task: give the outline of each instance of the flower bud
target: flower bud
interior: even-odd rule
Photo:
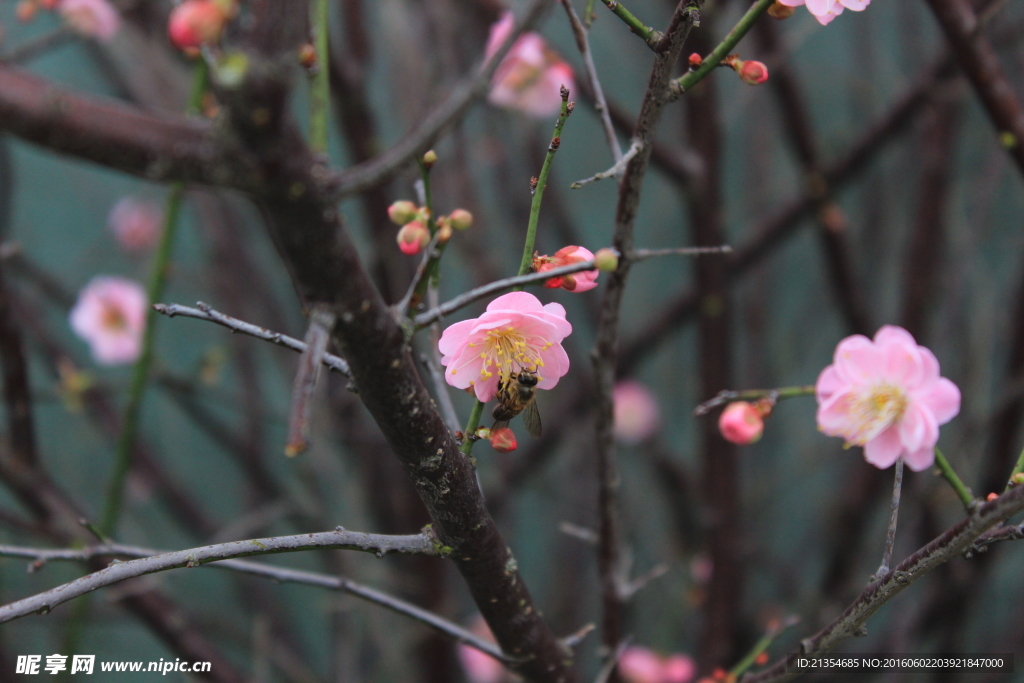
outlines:
[[[185,0],[171,11],[168,23],[168,34],[172,43],[180,49],[195,48],[218,40],[223,30],[227,17],[222,8],[211,0]]]
[[[1014,485],[1019,485],[1024,484],[1024,472],[1021,472],[1014,475],[1011,479],[1011,483]]]
[[[510,429],[506,427],[493,430],[491,430],[489,438],[493,449],[500,453],[508,453],[517,449],[517,442],[514,432]]]
[[[388,209],[388,214],[391,221],[397,225],[404,225],[416,219],[419,209],[413,202],[406,200],[399,200],[390,205]]]
[[[985,500],[989,502],[998,499],[1000,495],[994,492],[991,492],[987,495]]]
[[[402,252],[408,255],[413,255],[419,253],[430,241],[430,234],[424,224],[418,221],[412,221],[402,227],[397,236],[397,242]]]
[[[785,19],[790,17],[795,11],[795,7],[785,5],[777,0],[768,8],[767,13],[775,19]]]
[[[688,57],[688,62],[691,68],[696,68],[702,65],[703,61],[702,56],[698,53],[693,53]]]
[[[768,79],[768,71],[766,66],[761,62],[754,60],[749,60],[745,61],[739,60],[734,61],[734,67],[742,80],[751,85],[758,85],[764,82]]]
[[[438,244],[444,244],[448,242],[453,233],[452,227],[449,221],[444,221],[439,224],[437,230],[438,240]]]
[[[302,45],[299,50],[298,56],[300,64],[305,70],[313,70],[317,65],[317,53],[315,48],[312,44],[307,42]]]
[[[462,231],[467,229],[472,225],[473,217],[471,213],[463,209],[455,209],[449,216],[449,222],[454,229]]]
[[[618,266],[618,255],[613,249],[607,248],[601,248],[594,256],[595,265],[598,270],[604,272],[610,272],[616,270]]]
[[[719,428],[723,437],[730,442],[741,445],[753,444],[761,438],[764,425],[762,416],[755,406],[745,401],[729,403],[719,418]]]
[[[423,164],[429,169],[437,160],[437,154],[433,149],[429,150],[423,155],[422,160]]]
[[[484,427],[480,427],[474,432],[476,439],[490,439],[490,428]]]

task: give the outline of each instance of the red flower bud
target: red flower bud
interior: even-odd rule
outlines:
[[[398,244],[402,252],[408,255],[413,255],[419,253],[430,241],[431,236],[424,224],[419,221],[413,221],[408,223],[398,232],[397,239]]]
[[[689,56],[688,61],[691,68],[696,68],[702,65],[703,61],[702,56],[698,53],[693,53]]]
[[[197,48],[204,44],[215,42],[220,37],[227,19],[224,10],[211,0],[185,0],[171,11],[168,24],[168,34],[172,43],[180,49]]]
[[[517,449],[517,442],[514,432],[510,429],[506,427],[493,430],[491,430],[489,437],[493,449],[500,453],[509,453]]]
[[[735,444],[744,445],[752,444],[761,438],[764,424],[761,412],[753,405],[747,402],[741,401],[731,403],[725,408],[719,420],[719,428],[722,435],[725,439]]]
[[[734,67],[742,80],[751,85],[758,85],[764,82],[768,79],[768,71],[766,66],[761,62],[754,60],[743,61],[741,60],[736,60]]]

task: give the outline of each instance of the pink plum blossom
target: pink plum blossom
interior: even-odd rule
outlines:
[[[492,77],[489,101],[496,106],[516,109],[535,117],[541,118],[557,114],[560,110],[562,101],[560,91],[563,85],[571,91],[575,90],[574,73],[571,67],[547,46],[546,42],[538,33],[528,32],[521,35],[512,46]],[[497,22],[492,25],[486,49],[486,55],[488,59],[495,54],[514,29],[514,18],[511,12],[505,11]]]
[[[134,362],[141,352],[142,338],[145,326],[147,299],[146,293],[137,282],[117,277],[97,276],[80,292],[77,302],[70,314],[70,325],[75,333],[89,343],[95,362],[105,365],[114,365]]]
[[[495,659],[475,648],[460,643],[457,647],[458,656],[468,680],[472,683],[499,683],[506,679],[504,665]],[[471,629],[474,634],[480,637],[493,642],[493,636],[483,617],[478,617],[474,622]]]
[[[626,380],[617,384],[613,391],[614,413],[614,432],[616,439],[625,444],[635,444],[643,442],[650,437],[658,430],[660,422],[660,409],[656,398],[648,388],[636,381]]]
[[[144,252],[155,247],[160,238],[163,219],[163,211],[157,204],[135,197],[129,196],[123,198],[116,203],[108,217],[108,226],[120,246],[126,251],[132,253]]]
[[[778,0],[781,4],[791,7],[805,5],[810,12],[822,25],[826,25],[843,12],[844,8],[854,11],[862,11],[869,5],[871,0]]]
[[[105,42],[111,40],[120,28],[121,21],[117,10],[106,0],[61,0],[57,8],[64,20],[78,33]]]
[[[738,401],[729,404],[723,411],[719,420],[719,428],[723,437],[730,442],[741,445],[748,445],[756,442],[761,438],[764,426],[763,416],[756,406],[748,402]]]
[[[678,654],[666,658],[655,652],[642,647],[633,646],[626,649],[619,658],[618,669],[621,678],[628,683],[688,683],[695,677],[697,670],[693,659],[686,655]]]
[[[450,385],[462,389],[472,388],[478,400],[487,402],[496,395],[500,381],[522,370],[536,371],[538,375],[537,389],[550,390],[569,370],[569,359],[560,342],[573,331],[562,306],[556,303],[543,304],[533,295],[525,292],[512,292],[499,297],[491,302],[481,317],[456,323],[446,329],[438,344],[446,369],[445,378]]]
[[[676,654],[667,658],[664,663],[663,676],[662,683],[688,683],[696,677],[697,671],[696,664],[692,657],[684,654]]]
[[[876,334],[873,341],[861,335],[853,335],[841,341],[835,351],[833,364],[825,368],[819,376],[816,387],[818,404],[817,423],[823,433],[844,438],[847,446],[863,446],[866,461],[884,470],[902,457],[911,470],[922,471],[933,465],[939,426],[948,422],[959,413],[961,398],[957,385],[939,375],[939,363],[931,351],[917,344],[909,332],[899,327],[885,325]]]
[[[534,256],[533,268],[538,272],[543,272],[595,259],[595,255],[584,247],[572,245],[558,250],[553,256]],[[600,271],[595,269],[558,277],[552,278],[544,283],[544,287],[553,289],[560,288],[577,293],[586,292],[598,286],[596,281]]]

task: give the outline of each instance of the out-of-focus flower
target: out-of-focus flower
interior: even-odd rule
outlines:
[[[625,444],[636,444],[644,441],[656,433],[660,424],[660,410],[656,397],[643,385],[631,379],[617,383],[613,391],[614,413],[614,432],[616,439]]]
[[[626,649],[622,654],[618,663],[618,670],[621,677],[629,683],[663,683],[663,664],[662,659],[657,653],[642,647],[633,646]]]
[[[762,435],[764,424],[762,413],[753,404],[743,401],[737,401],[729,404],[723,411],[719,420],[719,428],[723,437],[730,442],[741,445],[748,445],[754,443],[760,439]]]
[[[623,652],[618,664],[619,675],[628,683],[688,683],[696,676],[696,665],[691,657],[681,654],[677,654],[666,658],[646,648],[633,646],[628,648]]]
[[[458,656],[468,680],[472,683],[499,683],[506,679],[505,666],[493,658],[477,649],[461,643],[457,647]],[[474,622],[471,629],[474,634],[482,638],[493,642],[493,636],[483,617],[479,617]]]
[[[863,446],[866,461],[883,469],[893,465],[901,456],[912,470],[921,471],[933,465],[939,426],[948,422],[960,411],[961,394],[955,383],[939,376],[939,363],[931,351],[917,344],[911,334],[900,327],[884,326],[876,334],[873,341],[861,335],[846,337],[836,348],[833,364],[825,368],[819,376],[816,387],[818,404],[817,421],[819,429],[827,435],[844,437],[847,446]]]
[[[419,221],[413,221],[404,225],[399,231],[397,235],[397,242],[403,254],[412,255],[419,253],[430,241],[431,237],[429,231],[423,223]]]
[[[194,50],[205,44],[217,42],[230,16],[230,9],[223,3],[219,3],[212,0],[184,0],[173,9],[168,19],[168,35],[172,43],[180,49]]]
[[[844,8],[854,11],[861,11],[869,5],[871,0],[778,0],[783,6],[796,7],[805,5],[810,12],[822,25],[826,25],[843,12]]]
[[[572,245],[559,250],[552,256],[535,256],[533,262],[534,271],[541,273],[582,262],[593,260],[595,257],[593,253],[583,247]],[[547,288],[561,288],[573,292],[579,293],[587,291],[598,286],[596,281],[600,271],[596,269],[549,279],[543,285]]]
[[[525,292],[513,292],[499,297],[490,303],[481,317],[456,323],[446,328],[439,342],[439,349],[443,355],[441,363],[447,367],[445,378],[449,385],[462,389],[472,388],[478,400],[487,402],[496,395],[499,382],[522,370],[536,371],[538,375],[537,389],[550,390],[569,370],[569,359],[560,342],[573,331],[571,324],[566,320],[564,307],[556,303],[543,304],[533,295]]]
[[[40,6],[33,0],[20,0],[16,7],[16,17],[19,22],[26,23],[33,20]]]
[[[517,440],[513,431],[507,427],[495,429],[490,430],[489,438],[492,448],[499,453],[508,453],[517,449]]]
[[[610,248],[602,248],[594,255],[595,265],[600,272],[612,272],[618,268],[619,258],[618,253],[614,250]]]
[[[117,277],[96,276],[80,293],[77,302],[70,314],[70,324],[75,333],[89,343],[94,360],[99,364],[112,365],[134,362],[140,354],[146,315],[147,297],[142,287],[137,282]]]
[[[135,197],[127,196],[118,201],[112,209],[108,217],[108,226],[120,246],[125,250],[132,253],[144,252],[154,247],[160,239],[163,220],[162,208],[152,202]]]
[[[118,12],[107,0],[61,0],[57,8],[63,19],[78,33],[105,42],[111,40],[120,28],[121,22]]]
[[[571,67],[547,46],[546,42],[539,34],[528,32],[521,35],[512,46],[492,77],[489,101],[496,106],[516,109],[536,117],[546,117],[559,113],[562,101],[560,91],[563,85],[571,91],[575,90],[574,73]],[[491,28],[486,51],[488,59],[493,56],[511,33],[514,27],[514,16],[507,10]]]

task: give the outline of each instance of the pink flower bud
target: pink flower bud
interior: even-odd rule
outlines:
[[[449,216],[449,222],[454,229],[462,231],[467,229],[472,225],[473,217],[471,213],[463,209],[455,209]]]
[[[762,414],[750,403],[743,401],[730,403],[722,413],[719,422],[719,428],[722,435],[725,439],[735,444],[744,445],[752,444],[761,438],[764,426]]]
[[[413,202],[406,200],[399,200],[390,205],[388,209],[388,214],[391,221],[397,225],[404,225],[416,219],[419,209]]]
[[[754,60],[750,60],[744,61],[740,60],[736,60],[734,67],[742,80],[751,85],[758,85],[764,82],[768,79],[768,71],[766,66],[761,62]]]
[[[552,256],[539,256],[535,255],[533,264],[535,272],[543,272],[595,259],[594,254],[582,247],[573,245],[562,248]],[[543,284],[547,288],[559,288],[578,293],[590,290],[597,286],[596,280],[600,271],[596,269],[550,279]]]
[[[413,255],[419,253],[430,241],[431,236],[429,232],[422,222],[418,221],[413,221],[408,223],[398,232],[397,239],[398,244],[402,252],[408,255]]]
[[[702,56],[698,53],[693,53],[689,56],[688,61],[691,68],[696,68],[702,65],[703,61]]]
[[[171,11],[168,24],[168,34],[172,43],[180,49],[197,48],[204,44],[212,43],[219,39],[228,17],[222,8],[211,0],[185,0]]]
[[[491,430],[489,438],[493,449],[500,453],[508,453],[517,449],[517,441],[514,432],[510,429],[506,427],[493,430]]]

